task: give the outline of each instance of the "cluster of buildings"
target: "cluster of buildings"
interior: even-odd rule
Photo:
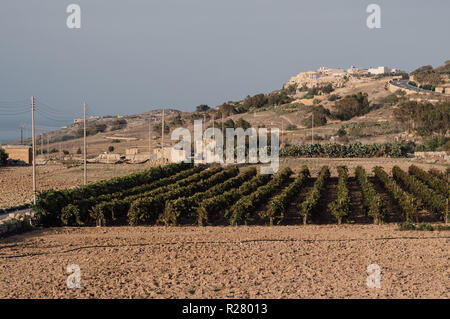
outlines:
[[[367,69],[359,68],[352,66],[347,70],[347,74],[366,76],[388,74],[402,74],[407,73],[404,71],[399,69],[393,68],[395,69],[389,69],[391,68],[385,66],[371,67]]]
[[[336,87],[342,87],[349,77],[366,77],[387,74],[402,74],[407,72],[397,69],[392,69],[386,66],[372,67],[366,69],[352,66],[346,70],[339,68],[320,67],[317,71],[312,71],[302,72],[291,78],[287,85],[296,83],[301,86],[305,85],[309,87],[322,83],[332,83]]]

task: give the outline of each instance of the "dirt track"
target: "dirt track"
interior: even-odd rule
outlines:
[[[380,226],[366,225],[351,225],[252,227],[175,227],[65,228],[41,230],[0,240],[0,298],[236,298],[450,298],[449,243],[449,232],[395,232],[396,224]],[[367,275],[366,269],[369,264],[378,264],[382,270],[381,289],[369,289],[366,284]],[[66,283],[67,275],[66,266],[77,263],[81,269],[81,289],[68,289]]]

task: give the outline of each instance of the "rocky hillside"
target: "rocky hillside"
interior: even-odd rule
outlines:
[[[399,104],[408,100],[427,100],[427,96],[404,95],[401,91],[391,92],[388,88],[388,83],[392,76],[345,76],[338,83],[323,81],[309,82],[301,84],[292,80],[283,85],[283,89],[264,94],[260,94],[235,102],[231,101],[212,108],[205,105],[198,106],[195,112],[187,112],[165,109],[165,145],[170,145],[170,131],[180,126],[191,128],[195,119],[205,119],[211,125],[214,118],[216,127],[222,127],[222,119],[225,127],[235,126],[276,127],[282,129],[282,142],[286,144],[298,144],[311,142],[311,135],[314,134],[314,142],[339,142],[344,143],[353,141],[368,142],[392,142],[398,140],[409,140],[420,141],[420,137],[412,134],[409,126],[396,120],[394,113]],[[88,123],[88,155],[92,157],[105,152],[123,153],[130,148],[138,148],[147,154],[149,150],[160,146],[162,110],[154,110],[139,114],[117,117],[111,116],[99,118],[89,118]],[[45,136],[44,153],[50,152],[55,158],[64,153],[79,158],[82,148],[83,125],[81,121],[52,132]],[[38,136],[38,153],[40,153],[41,138]],[[48,137],[50,144],[46,145]]]

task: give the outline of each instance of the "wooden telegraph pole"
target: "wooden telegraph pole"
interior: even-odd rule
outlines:
[[[149,148],[149,161],[151,158],[151,116],[149,119],[149,146],[148,144]]]
[[[20,126],[21,132],[21,145],[23,145],[23,131],[24,127],[25,127],[23,123],[22,122]]]
[[[83,111],[84,119],[83,117],[84,127],[84,146],[83,144],[84,152],[84,185],[87,185],[87,151],[86,132],[86,103],[83,103]]]
[[[165,123],[165,109],[163,109],[162,116],[162,128],[161,145],[161,153],[163,160],[164,158],[164,139]]]
[[[34,96],[32,96],[31,99],[32,120],[32,166],[33,186],[33,203],[36,204],[36,161],[35,159],[36,155],[35,134],[35,118],[34,120],[35,103]]]
[[[41,154],[43,158],[44,156],[44,131],[41,127],[40,131],[41,133]]]

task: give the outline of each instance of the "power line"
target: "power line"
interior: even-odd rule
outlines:
[[[38,114],[47,119],[56,122],[65,123],[74,121],[73,120],[73,118],[61,117],[50,114],[45,111],[41,111],[43,110],[36,108],[38,109],[35,109]]]
[[[38,107],[41,107],[42,105],[42,109],[52,113],[67,115],[75,116],[79,116],[81,114],[78,112],[73,112],[74,108],[76,110],[78,110],[78,108],[72,107],[68,107],[60,108],[53,106],[46,102],[41,100],[42,99],[37,99],[38,104]],[[71,110],[73,111],[68,111]]]

